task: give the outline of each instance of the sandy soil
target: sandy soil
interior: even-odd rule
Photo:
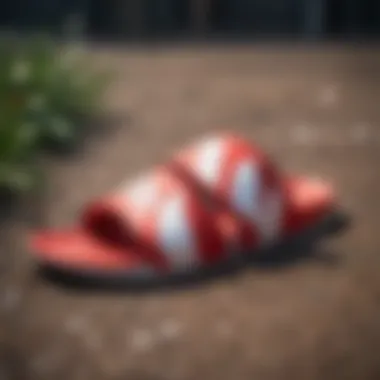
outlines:
[[[24,206],[17,215],[1,229],[0,329],[0,379],[57,379],[83,380],[119,379],[142,380],[248,379],[269,380],[286,379],[299,380],[380,379],[380,282],[378,278],[380,237],[377,227],[380,214],[378,197],[380,181],[377,164],[380,160],[380,50],[355,47],[274,48],[249,46],[164,48],[126,48],[122,51],[95,50],[90,53],[98,63],[114,69],[120,76],[109,92],[109,101],[115,112],[123,115],[123,120],[105,134],[87,141],[83,153],[67,161],[49,163],[49,188],[43,199]],[[192,289],[180,289],[167,292],[103,294],[71,291],[43,281],[35,275],[33,265],[24,247],[24,236],[32,224],[55,226],[68,225],[76,218],[82,204],[89,199],[113,187],[121,180],[168,156],[173,149],[207,131],[230,128],[255,139],[271,152],[286,169],[320,175],[333,181],[340,193],[342,203],[354,218],[354,224],[343,235],[321,245],[314,257],[277,269],[250,268],[231,278],[222,278]]]

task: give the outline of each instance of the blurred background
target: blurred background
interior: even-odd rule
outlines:
[[[37,29],[45,29],[57,33],[63,30],[70,18],[75,17],[80,20],[84,34],[94,38],[129,39],[135,37],[164,37],[175,38],[187,36],[238,36],[248,38],[259,38],[265,36],[290,37],[298,39],[312,36],[319,39],[357,37],[372,37],[380,33],[380,6],[377,0],[280,0],[276,1],[218,0],[111,0],[106,2],[99,0],[57,0],[53,1],[32,0],[4,1],[1,6],[1,26],[26,30]]]
[[[379,267],[380,175],[380,48],[377,41],[380,30],[380,1],[373,0],[3,0],[0,9],[0,379],[19,380],[284,380],[378,380],[380,376],[380,293]],[[68,288],[38,276],[26,243],[31,230],[42,227],[66,228],[77,222],[84,204],[152,165],[165,160],[173,150],[205,134],[227,129],[240,134],[259,143],[285,170],[324,177],[336,187],[341,205],[353,219],[351,227],[342,234],[278,266],[247,268],[232,276],[215,279],[194,286],[141,293],[130,290],[109,293]]]

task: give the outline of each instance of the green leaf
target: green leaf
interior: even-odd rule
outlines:
[[[52,120],[49,130],[50,128],[50,133],[49,133],[54,139],[64,141],[72,141],[75,135],[75,128],[73,124],[68,120],[64,118],[60,117],[57,117]]]
[[[36,187],[38,183],[40,178],[40,174],[38,170],[35,166],[17,163],[7,163],[2,162],[0,165],[0,187],[10,190],[12,192],[20,193],[24,193],[29,191]]]
[[[80,134],[80,130],[85,126],[80,121],[99,112],[103,95],[111,79],[111,75],[91,70],[91,66],[85,58],[85,51],[76,51],[69,47],[67,51],[66,61],[62,60],[62,55],[57,47],[47,38],[29,38],[21,42],[8,39],[0,39],[0,161],[14,161],[26,157],[33,156],[40,142],[46,138],[64,144],[71,144]]]

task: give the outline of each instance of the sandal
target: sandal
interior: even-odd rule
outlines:
[[[282,242],[301,237],[321,228],[336,211],[337,201],[336,195],[331,185],[319,179],[284,175],[258,147],[242,138],[226,134],[203,140],[182,150],[164,165],[157,167],[135,180],[122,185],[116,191],[89,204],[84,208],[78,227],[59,231],[38,231],[31,236],[30,247],[36,261],[42,267],[73,278],[99,283],[110,282],[115,283],[146,283],[214,271],[218,268],[227,267],[245,257],[265,256],[267,251]]]

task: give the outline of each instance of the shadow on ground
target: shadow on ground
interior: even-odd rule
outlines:
[[[168,291],[174,291],[186,288],[199,287],[213,280],[235,276],[248,267],[252,267],[269,270],[281,269],[287,266],[296,264],[298,261],[311,258],[322,261],[330,265],[336,263],[332,255],[326,257],[326,252],[321,252],[318,245],[322,240],[343,232],[349,227],[350,222],[348,216],[341,212],[335,213],[318,225],[299,236],[284,242],[270,249],[263,250],[252,255],[246,254],[227,263],[193,273],[184,273],[165,276],[164,278],[153,279],[129,278],[127,274],[123,275],[107,276],[93,273],[89,274],[83,273],[71,274],[55,268],[40,267],[38,273],[43,279],[64,287],[73,291],[127,292]]]

